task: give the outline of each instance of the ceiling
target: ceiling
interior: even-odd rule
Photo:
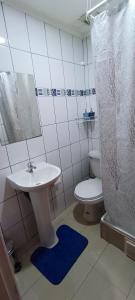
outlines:
[[[79,19],[86,11],[86,6],[87,0],[3,0],[4,3],[9,4],[30,14],[48,22],[48,23],[56,25],[66,30],[74,33],[81,36],[86,34],[89,30],[89,26],[82,23]],[[91,0],[91,7],[92,7],[101,1],[102,0]]]

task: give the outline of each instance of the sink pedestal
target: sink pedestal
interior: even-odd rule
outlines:
[[[41,243],[42,246],[49,248],[51,248],[57,244],[58,240],[56,233],[51,221],[50,209],[49,198],[49,189],[47,188],[42,188],[44,189],[39,189],[36,191],[31,191],[29,192],[31,200],[33,207],[37,225]]]

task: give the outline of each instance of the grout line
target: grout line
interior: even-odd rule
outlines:
[[[76,291],[73,296],[70,300],[74,300],[73,299],[75,296],[79,291],[83,285],[85,281],[86,281],[89,275],[92,271],[97,263],[101,257],[102,255],[105,251],[108,246],[108,243],[100,254],[96,261],[92,266],[90,264],[91,267],[83,281],[82,281],[80,285]]]
[[[32,64],[33,73],[35,85],[36,87],[36,77],[34,69],[34,65],[33,60],[31,48],[30,39],[27,20],[27,15],[25,12],[25,18],[26,26],[28,37],[28,39],[30,51],[31,60]],[[38,101],[38,97],[36,97],[37,107],[38,113],[40,124],[41,132],[41,136],[43,136],[43,134],[41,124],[41,117],[39,109]],[[29,161],[31,160],[29,151],[27,139],[26,141],[27,149],[29,157]],[[45,145],[44,142],[44,138],[43,140],[44,148],[44,152],[46,153]]]

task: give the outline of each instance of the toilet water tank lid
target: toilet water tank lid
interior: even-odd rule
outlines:
[[[99,151],[97,150],[93,150],[89,152],[88,155],[90,158],[94,158],[99,159],[101,158],[101,155]]]

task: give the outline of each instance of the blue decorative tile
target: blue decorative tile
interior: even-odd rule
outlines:
[[[96,93],[96,89],[94,88],[92,88],[92,94],[95,95]]]
[[[56,96],[61,96],[61,91],[62,90],[58,89],[56,91]]]
[[[80,90],[80,96],[83,96],[83,90]]]
[[[51,94],[52,96],[56,96],[57,94],[56,93],[56,89],[51,89]]]
[[[71,96],[71,89],[67,89],[66,92],[67,96]]]
[[[38,95],[38,90],[39,89],[35,88],[35,93],[37,97]]]
[[[80,96],[80,97],[84,96],[95,95],[96,93],[96,89],[94,88],[84,90],[80,90],[64,89],[58,89],[54,88],[50,89],[46,88],[35,88],[35,92],[37,96],[46,96],[44,97],[51,96],[55,97],[57,96],[61,96],[76,97]]]

